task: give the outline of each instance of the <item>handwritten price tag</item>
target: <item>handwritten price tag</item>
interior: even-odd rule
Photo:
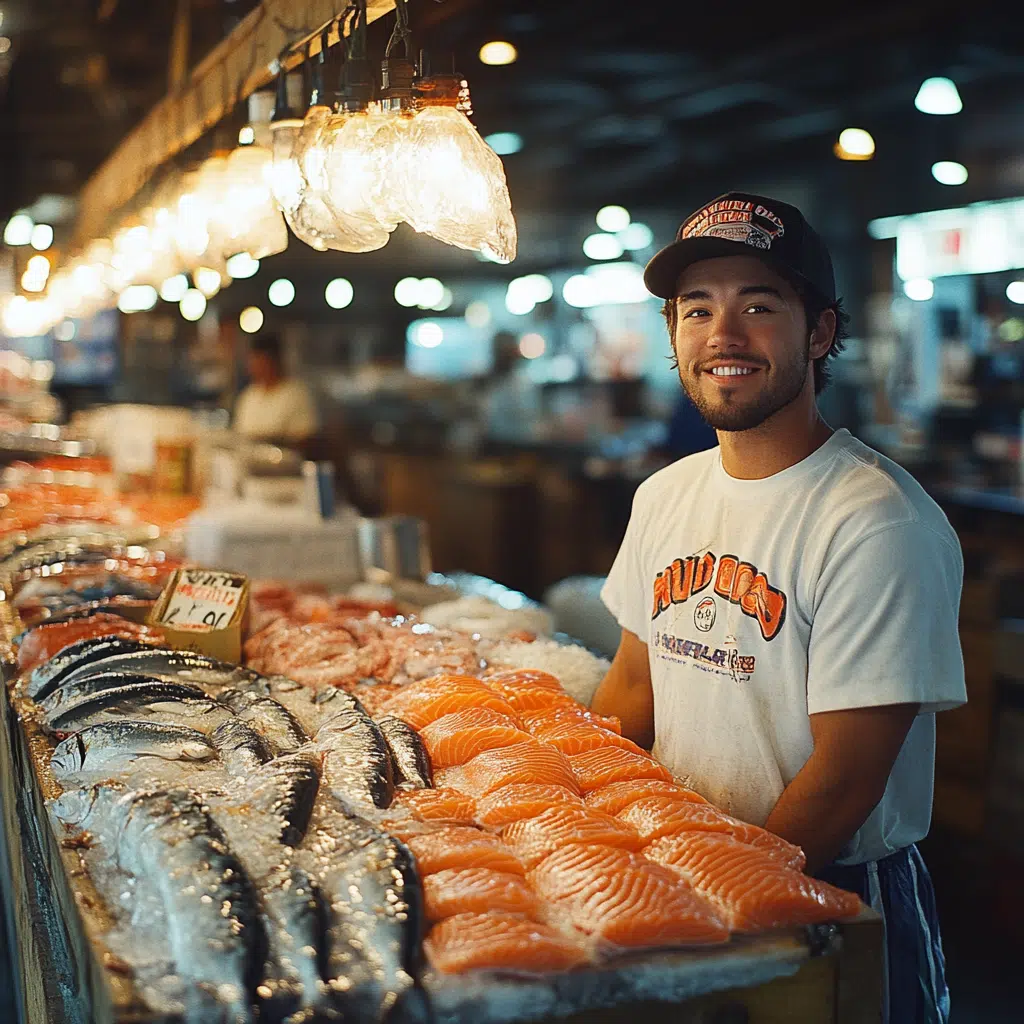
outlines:
[[[178,572],[174,588],[159,617],[159,624],[182,630],[190,630],[201,632],[223,629],[230,625],[240,604],[246,581],[246,576],[215,570],[183,569]]]

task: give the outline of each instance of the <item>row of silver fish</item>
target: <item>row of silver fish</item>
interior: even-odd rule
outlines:
[[[396,788],[433,785],[429,760],[416,733],[396,718],[374,722],[357,700],[340,690],[317,702],[315,730],[276,699],[298,684],[202,656],[106,637],[71,644],[25,677],[24,690],[38,705],[41,727],[57,741],[50,766],[67,791],[50,808],[62,828],[98,839],[91,856],[109,856],[119,871],[153,888],[166,916],[168,957],[182,989],[181,1009],[190,1024],[217,1024],[409,1021],[430,1020],[429,1005],[418,984],[422,914],[420,884],[407,847],[369,820],[392,801]]]

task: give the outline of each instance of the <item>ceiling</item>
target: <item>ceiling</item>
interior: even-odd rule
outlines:
[[[525,216],[590,211],[607,202],[678,211],[731,187],[761,187],[804,199],[826,217],[841,192],[856,219],[1024,192],[1024,21],[1011,22],[1002,3],[937,0],[865,0],[855,5],[826,4],[809,14],[805,2],[734,0],[727,6],[660,0],[410,0],[416,38],[442,61],[450,51],[471,85],[480,131],[514,131],[524,137],[523,151],[505,158],[514,204]],[[168,87],[172,29],[180,0],[0,0],[1,31],[13,44],[0,58],[0,216],[45,197],[70,197]],[[189,62],[195,64],[253,4],[253,0],[190,0]],[[952,118],[927,117],[914,110],[913,99],[922,78],[940,73],[955,78],[964,100],[964,113]],[[841,164],[831,153],[836,134],[849,124],[870,129],[878,145],[877,159],[865,164]],[[927,169],[937,159],[960,159],[972,170],[967,185],[955,191],[933,182]],[[475,57],[481,42],[505,38],[519,47],[519,61],[507,67],[484,67]],[[370,30],[378,51],[388,27],[381,22]]]

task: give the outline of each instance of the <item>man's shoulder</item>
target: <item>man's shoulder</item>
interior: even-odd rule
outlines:
[[[698,482],[716,463],[719,450],[717,446],[711,449],[689,455],[674,462],[656,472],[642,482],[637,489],[633,507],[643,507],[648,504],[660,502],[667,493],[677,494]]]
[[[841,450],[834,464],[828,487],[820,506],[821,515],[833,519],[836,529],[862,537],[890,528],[906,528],[916,532],[923,531],[955,548],[960,547],[956,535],[942,510],[908,470],[851,436]]]

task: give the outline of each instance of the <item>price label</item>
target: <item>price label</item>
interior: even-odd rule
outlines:
[[[159,617],[159,624],[182,630],[201,632],[223,629],[230,625],[240,605],[246,581],[246,576],[217,570],[183,569],[178,571],[172,592]]]

